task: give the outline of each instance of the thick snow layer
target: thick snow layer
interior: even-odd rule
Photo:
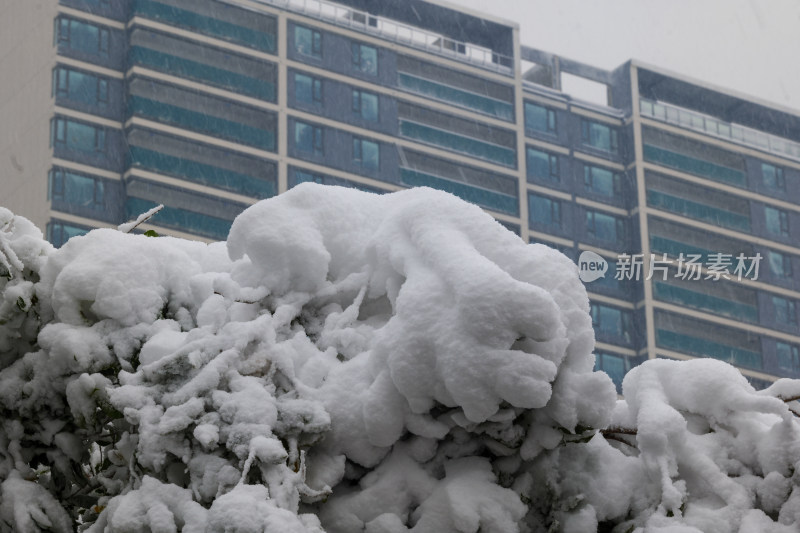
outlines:
[[[327,532],[334,533],[590,531],[617,525],[620,531],[781,531],[800,525],[800,497],[794,472],[799,459],[797,425],[784,400],[800,392],[796,382],[785,381],[762,393],[755,393],[734,368],[715,361],[652,361],[631,372],[624,382],[626,401],[619,401],[608,375],[594,371],[593,336],[587,296],[573,262],[547,246],[526,244],[479,209],[445,193],[420,188],[382,196],[307,183],[246,210],[234,222],[227,242],[210,244],[97,229],[54,250],[28,221],[0,209],[0,409],[0,531],[87,530],[94,532],[157,531]]]

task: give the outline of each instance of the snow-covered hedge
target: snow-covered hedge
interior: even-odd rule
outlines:
[[[250,208],[236,219],[227,242],[210,244],[97,229],[54,250],[29,221],[0,210],[0,531],[176,532],[481,533],[546,532],[788,532],[800,529],[800,426],[784,400],[800,392],[798,383],[786,380],[756,393],[733,367],[711,360],[649,362],[631,371],[624,381],[625,401],[618,401],[610,378],[593,370],[593,336],[587,296],[572,262],[549,247],[526,244],[476,207],[440,192],[420,188],[382,196],[308,183]]]

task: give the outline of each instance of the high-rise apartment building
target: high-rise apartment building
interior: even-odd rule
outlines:
[[[478,204],[527,241],[553,245],[577,261],[583,251],[592,251],[609,261],[607,276],[588,283],[597,338],[597,364],[619,382],[627,369],[647,358],[713,357],[733,363],[758,386],[781,376],[800,376],[800,243],[800,114],[633,61],[609,72],[520,45],[518,25],[437,2],[417,0],[28,0],[9,4],[0,23],[0,203],[37,222],[55,245],[95,227],[114,226],[162,203],[167,207],[141,229],[207,240],[224,239],[234,217],[249,205],[307,180],[380,192],[416,186],[436,187]],[[586,102],[560,91],[563,75],[575,75],[607,87],[607,106]],[[746,259],[747,276],[735,275],[739,255]],[[642,271],[632,276],[637,257]]]

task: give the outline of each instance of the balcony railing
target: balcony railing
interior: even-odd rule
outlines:
[[[800,161],[800,143],[795,142],[750,128],[726,122],[713,117],[661,102],[657,102],[645,99],[640,99],[640,113],[644,116],[694,130],[729,141],[746,146],[753,147],[780,156]]]
[[[379,17],[325,0],[258,0],[259,2],[285,9],[351,29],[371,34],[409,46],[417,48],[486,69],[510,75],[514,69],[514,58],[494,52],[490,49],[448,38],[442,35],[385,18]]]

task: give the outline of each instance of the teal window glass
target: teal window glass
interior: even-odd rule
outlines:
[[[60,118],[56,118],[51,121],[51,144],[54,146],[59,146],[86,152],[104,152],[106,148],[106,134],[105,129],[68,119]]]
[[[307,75],[295,73],[294,77],[295,87],[295,98],[298,102],[302,102],[310,104],[321,104],[323,99],[322,92],[322,80]]]
[[[354,67],[356,71],[373,76],[377,75],[378,69],[377,60],[377,49],[371,46],[359,43],[352,43],[351,47],[353,68]]]
[[[360,138],[353,138],[353,160],[356,165],[368,170],[374,171],[379,169],[380,163],[380,153],[378,143]]]
[[[541,224],[551,226],[560,227],[562,222],[561,215],[561,203],[559,200],[534,194],[529,194],[529,220],[531,224]]]
[[[46,232],[48,241],[56,247],[60,247],[72,237],[83,235],[89,232],[92,228],[74,225],[58,221],[52,221],[47,224]]]
[[[618,393],[622,392],[622,382],[627,370],[627,362],[624,356],[607,353],[596,353],[595,358],[595,370],[607,373],[615,385]]]
[[[533,177],[559,181],[559,163],[557,155],[542,151],[531,147],[526,147],[526,158],[527,174],[529,178]]]
[[[519,212],[518,199],[514,196],[453,180],[446,177],[438,176],[406,168],[400,168],[401,183],[410,187],[425,186],[451,193],[465,200],[489,209],[517,216]]]
[[[153,223],[162,226],[176,229],[197,235],[220,239],[225,239],[229,233],[232,222],[221,218],[192,211],[185,209],[166,206],[153,219]],[[126,201],[127,218],[132,219],[158,205],[156,202],[130,196]]]
[[[783,169],[767,163],[762,163],[761,167],[764,185],[769,189],[775,191],[785,191],[785,183]]]
[[[73,205],[95,209],[102,209],[104,205],[104,184],[102,180],[79,174],[59,168],[56,168],[50,171],[49,195],[52,200],[63,201]]]
[[[792,345],[778,341],[776,344],[776,354],[778,366],[781,371],[788,372],[797,372],[800,368],[800,350],[798,346]]]
[[[587,145],[600,150],[616,154],[619,148],[618,143],[618,134],[617,130],[605,124],[584,120],[582,122],[582,142]]]
[[[776,277],[785,278],[791,278],[793,274],[791,256],[770,250],[767,255],[770,272]]]
[[[319,31],[300,26],[296,26],[294,32],[294,45],[297,52],[307,56],[318,58],[320,58],[322,54],[322,37]]]
[[[592,324],[596,331],[614,337],[620,338],[629,343],[631,341],[632,325],[632,313],[600,304],[591,303],[591,310]]]
[[[556,115],[554,110],[535,104],[526,101],[524,106],[525,114],[525,124],[526,132],[531,132],[533,131],[555,134],[557,130]]]
[[[365,120],[374,122],[378,120],[378,95],[363,90],[353,89],[352,94],[352,108],[353,112]]]
[[[53,78],[54,96],[64,97],[90,105],[98,105],[104,108],[108,103],[108,81],[104,78],[78,71],[62,67],[58,67],[53,70]]]
[[[624,239],[626,235],[625,226],[623,220],[608,214],[592,211],[586,211],[587,234],[603,241],[614,242]]]
[[[407,73],[398,72],[398,85],[404,89],[442,101],[510,121],[514,119],[513,107],[511,103],[451,86],[446,84],[411,75]]]
[[[622,176],[610,170],[585,164],[584,169],[584,182],[587,190],[604,196],[611,197],[622,195]]]
[[[295,146],[300,150],[318,155],[324,154],[323,145],[323,137],[322,128],[298,121],[295,124]]]
[[[776,235],[785,236],[789,236],[789,224],[788,213],[782,210],[770,207],[765,207],[765,214],[766,226],[769,233]]]
[[[656,329],[656,335],[657,345],[702,357],[708,357],[724,361],[735,365],[752,368],[762,368],[762,359],[760,353],[728,345],[702,338],[683,334],[663,329]]]
[[[60,18],[57,27],[57,42],[71,49],[89,54],[103,57],[108,56],[109,46],[109,30],[89,23],[67,18]]]
[[[787,325],[797,325],[797,320],[796,305],[795,301],[778,296],[772,296],[773,308],[774,306],[776,321],[779,323]]]
[[[643,153],[645,161],[654,162],[667,167],[673,168],[696,175],[709,178],[717,181],[721,181],[743,186],[746,185],[746,178],[744,173],[740,170],[724,166],[700,159],[699,159],[658,147],[645,144],[643,147]]]

